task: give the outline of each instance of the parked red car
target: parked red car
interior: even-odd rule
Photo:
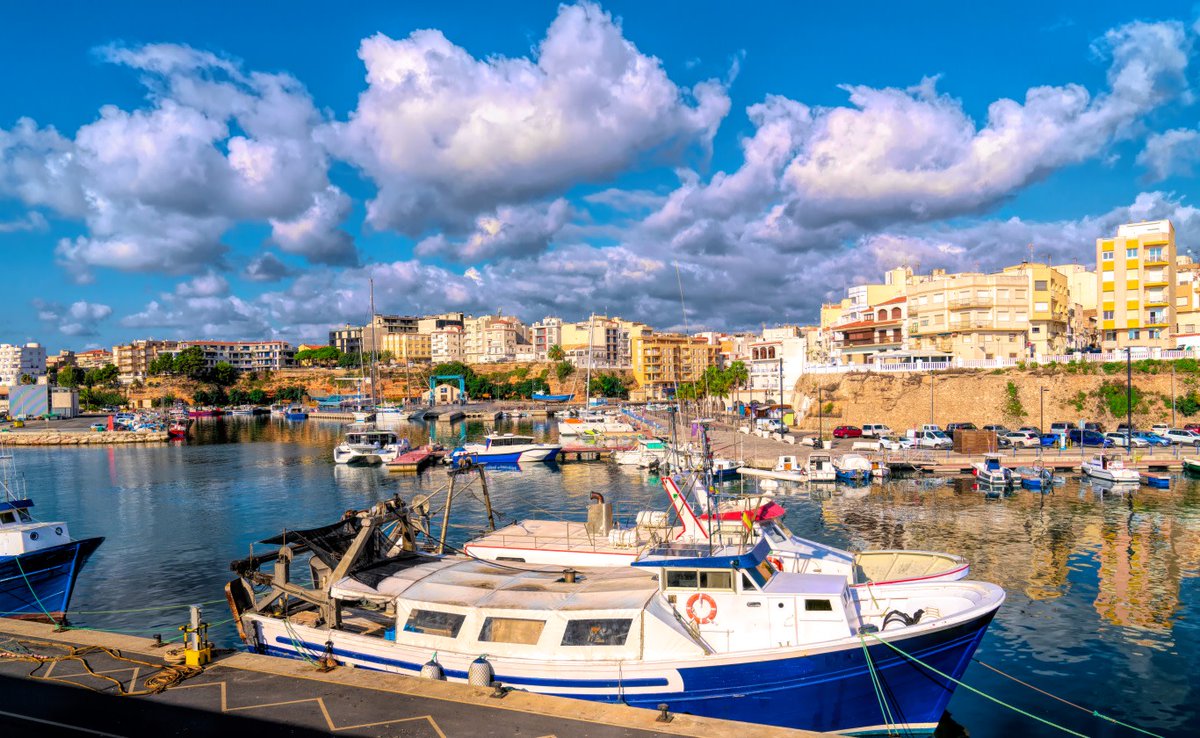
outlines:
[[[1200,432],[1200,423],[1189,423],[1184,426],[1185,430]]]
[[[832,434],[834,438],[853,438],[862,437],[862,431],[860,428],[853,426],[847,426],[843,425],[835,428]]]

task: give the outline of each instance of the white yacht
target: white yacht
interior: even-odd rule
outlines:
[[[1123,461],[1119,458],[1103,454],[1099,454],[1081,464],[1081,470],[1084,475],[1105,481],[1123,483],[1140,483],[1140,473],[1135,469],[1126,468]]]
[[[472,462],[510,463],[531,462],[553,462],[561,449],[561,445],[552,443],[537,443],[532,436],[493,433],[486,436],[483,443],[466,444],[452,453],[451,460],[456,465],[468,459]]]
[[[334,460],[336,464],[368,465],[388,463],[411,449],[411,444],[406,438],[402,438],[392,431],[356,424],[352,424],[342,440],[334,449]]]
[[[616,452],[613,457],[617,464],[637,466],[643,468],[648,468],[659,465],[667,458],[669,450],[665,442],[657,438],[639,439],[635,448],[630,450]]]

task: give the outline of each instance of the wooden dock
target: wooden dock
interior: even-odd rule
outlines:
[[[629,450],[633,446],[594,446],[578,444],[579,445],[564,445],[558,456],[558,461],[563,462],[599,461],[610,459],[615,452]]]
[[[436,451],[423,447],[403,454],[385,465],[389,472],[418,473],[428,466],[441,461],[446,452]]]

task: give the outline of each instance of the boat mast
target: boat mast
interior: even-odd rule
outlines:
[[[376,404],[376,352],[375,307],[373,289],[373,278],[369,278],[370,311],[371,315],[371,356],[370,360],[371,402],[372,410]]]
[[[593,355],[593,347],[592,349],[593,340],[594,312],[589,317],[587,364],[585,384],[585,410],[590,407],[590,384]]]

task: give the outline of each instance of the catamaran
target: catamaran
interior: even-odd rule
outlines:
[[[325,659],[358,667],[466,683],[499,685],[538,693],[651,708],[800,729],[854,733],[893,733],[899,721],[906,734],[931,734],[1006,594],[996,584],[968,581],[873,586],[867,591],[849,587],[845,575],[781,572],[771,563],[766,539],[751,547],[675,544],[658,546],[632,566],[577,569],[563,566],[531,567],[459,557],[435,557],[420,553],[404,501],[394,498],[326,527],[288,532],[257,545],[256,554],[231,565],[238,576],[226,589],[240,637],[258,653],[313,660]],[[287,562],[311,552],[310,571],[293,583]]]
[[[372,426],[355,423],[348,426],[348,430],[343,439],[334,449],[334,460],[336,464],[371,465],[390,462],[411,449],[411,444],[406,438],[402,438],[392,431],[376,428]]]

